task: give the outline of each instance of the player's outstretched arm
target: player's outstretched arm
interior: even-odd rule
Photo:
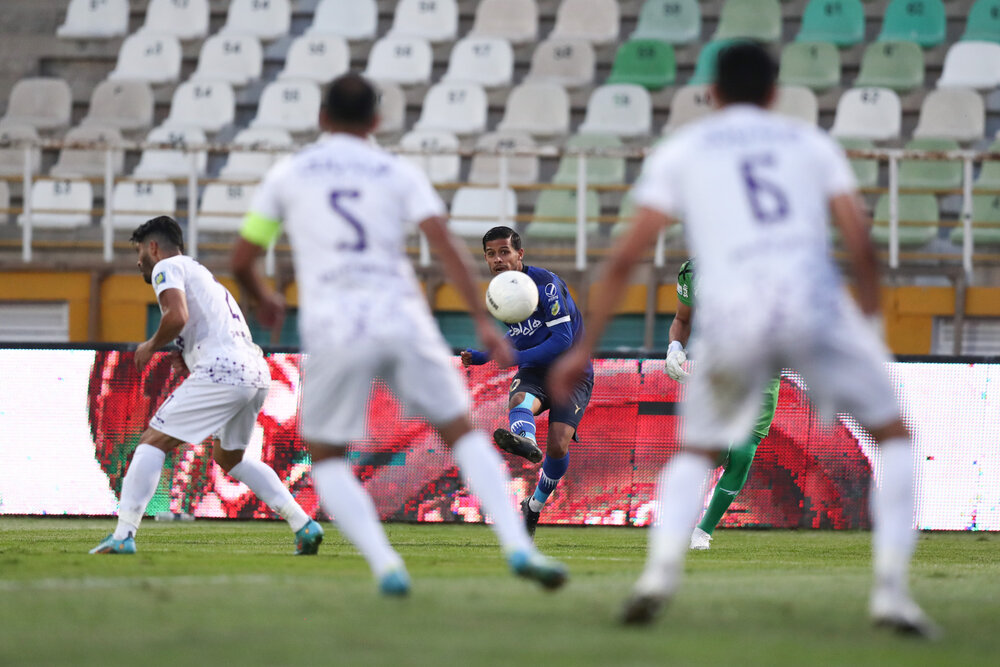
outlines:
[[[241,288],[257,305],[257,318],[264,326],[271,327],[277,326],[283,318],[284,312],[284,300],[264,279],[259,270],[257,260],[264,251],[263,247],[245,238],[239,237],[234,245],[231,257],[230,268]]]
[[[149,361],[153,353],[176,339],[183,329],[188,319],[188,311],[185,293],[180,289],[172,288],[163,290],[158,297],[161,309],[161,318],[158,328],[151,338],[139,345],[134,355],[135,364],[141,371]]]
[[[692,307],[679,301],[677,311],[669,330],[668,337],[669,343],[665,366],[667,374],[673,379],[682,383],[686,381],[689,373],[682,368],[686,360],[686,354],[684,350],[690,337],[693,311]]]
[[[862,208],[856,194],[852,192],[838,195],[831,199],[830,204],[833,220],[839,230],[851,261],[857,289],[857,297],[860,308],[866,316],[873,317],[880,314],[880,293],[879,270],[876,252],[870,238],[870,226],[867,215]]]

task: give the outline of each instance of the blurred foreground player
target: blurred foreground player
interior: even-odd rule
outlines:
[[[880,337],[878,265],[850,166],[840,148],[817,128],[766,111],[775,98],[776,65],[766,50],[755,44],[738,44],[721,51],[713,94],[722,110],[682,129],[652,153],[633,192],[638,209],[632,228],[613,251],[583,344],[569,352],[552,370],[554,397],[565,396],[585,370],[591,351],[623,292],[633,268],[664,226],[684,219],[688,244],[699,263],[698,317],[695,323],[697,369],[684,408],[683,449],[666,465],[658,484],[659,519],[651,530],[647,565],[623,611],[625,623],[648,623],[678,588],[691,532],[701,507],[701,487],[715,458],[731,442],[746,439],[760,406],[763,387],[785,365],[801,372],[822,414],[852,413],[878,444],[882,479],[872,495],[874,580],[869,612],[875,624],[930,638],[939,632],[909,595],[908,570],[917,535],[913,529],[914,469],[910,439],[883,365],[890,357]],[[828,223],[831,211],[854,268],[860,310],[846,293],[830,250]]]
[[[270,371],[259,347],[255,345],[237,302],[204,266],[184,254],[181,227],[171,218],[163,215],[140,225],[130,237],[138,256],[138,267],[146,282],[154,286],[162,315],[157,331],[134,352],[135,365],[141,372],[155,351],[175,340],[181,351],[172,358],[174,372],[191,373],[163,403],[152,418],[135,451],[122,483],[117,529],[89,553],[130,554],[136,551],[134,538],[143,515],[156,490],[167,453],[186,443],[198,443],[217,433],[212,458],[232,477],[245,484],[295,531],[297,555],[316,554],[323,537],[322,527],[305,513],[271,468],[258,460],[243,459],[270,385]]]
[[[489,319],[472,278],[468,253],[448,232],[444,205],[424,174],[409,163],[372,145],[367,138],[378,123],[375,88],[359,75],[345,74],[332,82],[319,120],[326,136],[273,168],[257,191],[233,255],[233,272],[259,305],[262,323],[271,324],[283,313],[283,300],[260,276],[256,258],[286,228],[292,246],[301,302],[299,324],[303,348],[308,354],[303,370],[301,430],[313,460],[312,476],[321,504],[344,534],[365,556],[385,595],[406,595],[411,585],[402,560],[388,542],[371,498],[355,477],[346,455],[348,444],[365,436],[366,403],[373,379],[382,378],[410,412],[423,416],[435,427],[451,451],[470,490],[479,497],[515,573],[554,589],[566,581],[565,567],[537,553],[507,493],[509,476],[502,460],[483,433],[473,430],[468,417],[469,398],[405,253],[406,237],[419,227],[437,253],[445,272],[466,300],[484,346],[501,365],[510,365],[513,353]]]

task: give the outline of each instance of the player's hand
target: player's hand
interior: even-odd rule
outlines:
[[[285,309],[285,301],[281,294],[274,291],[270,291],[262,297],[257,306],[256,315],[261,324],[268,328],[274,328],[280,326],[284,319]]]
[[[678,382],[683,384],[689,379],[689,373],[682,367],[687,359],[686,354],[683,348],[677,341],[673,341],[668,348],[668,353],[666,357],[665,368],[666,373],[673,379]]]
[[[189,370],[180,351],[175,350],[170,352],[169,359],[171,367],[176,374],[181,375],[185,375],[189,374]]]
[[[460,354],[462,365],[465,367],[472,365],[472,353],[468,350],[462,350]]]
[[[140,374],[149,362],[152,356],[155,351],[148,340],[139,345],[134,352],[134,363]]]
[[[588,351],[579,346],[573,346],[550,367],[547,384],[553,404],[569,404],[573,390],[577,384],[583,378],[590,358]]]
[[[483,322],[477,324],[477,333],[487,355],[503,369],[516,363],[516,355],[507,338],[498,332],[496,328],[484,318]]]

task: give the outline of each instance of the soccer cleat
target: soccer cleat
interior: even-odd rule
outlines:
[[[699,527],[695,527],[690,540],[690,550],[710,550],[710,543],[713,539],[711,535],[706,532]]]
[[[295,555],[315,555],[318,551],[319,547],[323,540],[324,532],[320,524],[314,520],[310,520],[309,522],[295,533],[296,543]]]
[[[646,625],[650,623],[657,617],[668,600],[670,596],[654,593],[641,593],[635,592],[626,600],[622,614],[622,623],[628,625]]]
[[[496,445],[501,449],[509,453],[522,457],[533,463],[538,463],[542,461],[543,457],[543,452],[534,441],[529,438],[512,433],[506,429],[499,428],[494,431],[493,438]]]
[[[902,634],[933,640],[939,639],[942,635],[942,631],[906,593],[899,593],[886,588],[876,588],[871,597],[869,610],[872,621],[875,626],[888,628]]]
[[[508,558],[508,562],[513,572],[519,576],[536,581],[544,588],[554,590],[562,586],[568,578],[567,568],[561,563],[532,550],[520,550],[511,554]]]
[[[91,554],[117,554],[130,555],[136,553],[136,547],[133,535],[131,533],[124,539],[118,540],[113,538],[113,533],[107,536],[102,542],[88,552]]]
[[[410,578],[405,568],[401,565],[383,574],[379,581],[379,590],[384,596],[403,597],[408,596],[410,589]]]
[[[533,538],[540,518],[540,512],[532,511],[529,504],[529,498],[525,498],[521,503],[520,506],[526,529],[529,535]]]

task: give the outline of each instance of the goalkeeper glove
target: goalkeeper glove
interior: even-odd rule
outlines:
[[[672,341],[668,347],[668,352],[666,358],[665,369],[668,375],[676,381],[683,384],[688,380],[689,373],[683,369],[683,365],[687,360],[685,351],[679,341]]]

